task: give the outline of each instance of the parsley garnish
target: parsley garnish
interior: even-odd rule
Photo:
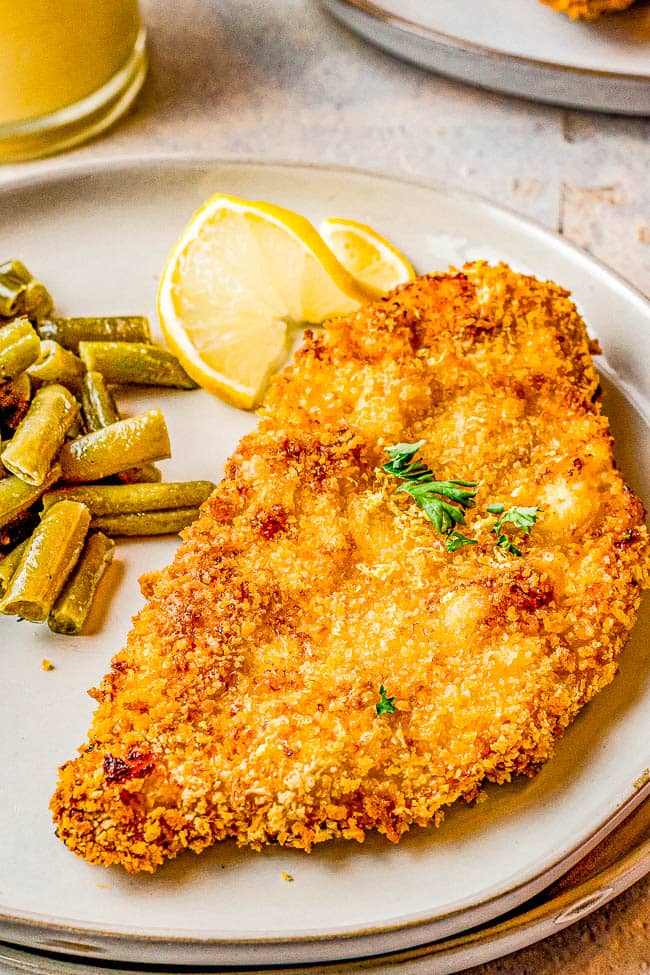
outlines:
[[[456,531],[456,524],[465,525],[464,510],[473,507],[475,503],[474,499],[478,483],[459,480],[436,481],[434,473],[421,459],[414,460],[415,454],[426,442],[423,440],[413,444],[401,443],[387,449],[390,461],[382,467],[384,471],[405,481],[395,492],[405,492],[409,494],[442,535],[446,536],[446,548],[452,552],[467,544],[476,544],[476,540],[468,538]]]
[[[526,535],[530,534],[532,528],[536,523],[537,515],[541,508],[537,506],[533,507],[513,507],[504,512],[497,521],[491,530],[497,534],[497,546],[508,552],[520,557],[524,555],[522,551],[514,545],[503,531],[503,525],[509,523],[523,531]],[[503,512],[503,505],[490,505],[487,510],[498,514],[495,510],[498,506]]]
[[[453,530],[446,538],[446,547],[449,552],[454,552],[465,545],[472,544],[478,544],[477,540],[465,536]]]
[[[395,696],[388,697],[383,683],[379,688],[380,700],[375,704],[375,708],[378,715],[394,713],[396,709],[393,703]]]
[[[494,503],[487,506],[487,512],[494,514],[500,514],[504,511],[505,505],[502,503]]]

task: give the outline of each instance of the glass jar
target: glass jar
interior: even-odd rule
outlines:
[[[109,126],[129,108],[143,83],[147,66],[144,29],[141,24],[137,0],[0,0],[0,162],[13,162],[61,151],[91,137]]]

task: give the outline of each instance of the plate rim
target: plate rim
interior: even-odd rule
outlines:
[[[436,182],[393,175],[384,171],[333,164],[303,163],[290,160],[263,160],[253,157],[218,157],[208,154],[170,152],[142,157],[128,154],[121,156],[109,155],[92,160],[70,160],[23,174],[12,175],[0,184],[0,199],[10,197],[11,193],[69,181],[119,172],[181,170],[208,168],[237,170],[241,169],[295,171],[375,179],[403,187],[428,191],[474,206],[479,205],[485,212],[503,217],[557,248],[565,248],[585,265],[595,265],[610,285],[623,292],[650,321],[650,299],[638,288],[602,261],[541,223],[485,196]],[[173,933],[163,928],[147,928],[148,933],[130,926],[114,925],[108,930],[94,922],[83,922],[82,926],[63,923],[53,916],[27,912],[18,915],[7,913],[0,905],[0,922],[27,928],[37,928],[89,935],[99,935],[108,939],[164,944],[252,946],[314,944],[363,938],[423,927],[484,906],[531,885],[543,877],[550,883],[598,842],[596,838],[616,816],[619,822],[624,811],[628,814],[650,796],[650,781],[638,788],[632,788],[613,813],[578,844],[544,869],[500,893],[491,894],[470,904],[461,905],[432,917],[426,916],[343,930],[289,932],[281,936],[204,934],[191,930]],[[644,409],[625,388],[625,395],[643,413]]]
[[[0,199],[14,191],[80,177],[101,176],[111,170],[162,170],[169,166],[187,169],[202,166],[233,169],[245,167],[271,170],[276,169],[367,177],[410,188],[434,192],[461,200],[468,204],[478,204],[488,212],[505,215],[513,221],[524,225],[541,237],[553,241],[555,245],[566,248],[584,262],[595,264],[602,273],[636,300],[650,314],[650,294],[646,295],[639,287],[600,258],[538,220],[507,205],[495,202],[490,196],[472,191],[450,184],[367,167],[332,163],[306,162],[283,158],[263,159],[245,155],[216,156],[209,153],[188,153],[172,151],[141,156],[129,152],[122,155],[106,154],[90,160],[66,160],[54,163],[41,163],[46,169],[34,169],[27,173],[10,173],[6,179],[0,179]],[[367,2],[367,0],[334,0],[341,3]]]
[[[430,41],[467,54],[485,56],[497,59],[505,59],[517,65],[532,67],[537,70],[573,74],[581,77],[629,83],[650,84],[650,71],[646,74],[628,73],[583,67],[524,56],[497,49],[446,33],[419,23],[404,16],[386,10],[378,3],[373,0],[323,0],[328,7],[337,5],[347,6],[396,30],[415,35],[421,40]]]
[[[394,970],[396,965],[412,963],[417,964],[426,959],[449,959],[456,951],[466,953],[485,946],[505,941],[508,945],[507,955],[513,950],[517,951],[544,939],[585,918],[638,882],[650,873],[650,837],[631,842],[628,849],[611,862],[568,889],[556,892],[548,899],[506,918],[497,918],[476,929],[464,932],[423,945],[371,957],[346,960],[347,969],[351,972]],[[49,972],[48,961],[54,960],[57,966],[72,961],[79,975],[95,962],[102,966],[105,960],[91,958],[81,959],[71,956],[57,955],[51,958],[48,953],[39,952],[34,958],[43,960],[45,967],[25,965],[18,958],[18,970],[36,974]],[[269,975],[287,975],[292,970],[303,974],[308,970],[320,975],[335,971],[339,961],[316,963],[306,969],[302,964],[289,969],[274,965],[268,966]],[[480,964],[500,958],[503,954],[490,951],[489,955],[474,959],[464,957],[460,958],[464,970],[467,963]],[[29,948],[0,942],[0,963],[5,949],[29,952]],[[507,939],[524,932],[524,940],[512,948]],[[568,913],[585,904],[577,918],[564,922]],[[539,931],[544,923],[554,923],[558,926],[550,931]],[[124,975],[136,975],[127,961]],[[96,974],[107,969],[92,969]],[[531,930],[535,937],[527,937]],[[645,815],[650,807],[647,802]],[[461,971],[456,968],[447,971]]]

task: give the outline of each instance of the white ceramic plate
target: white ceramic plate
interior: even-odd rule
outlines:
[[[322,0],[323,5],[344,23],[381,48],[431,70],[487,88],[553,104],[627,114],[650,115],[650,2],[640,0],[626,11],[591,22],[575,22],[532,0],[353,0]]]
[[[582,919],[636,882],[650,870],[650,800],[647,800],[592,854],[558,884],[504,920],[493,922],[451,938],[405,951],[338,964],[264,968],[268,975],[381,975],[450,975],[511,953],[552,935],[568,925]],[[48,954],[35,953],[0,943],[0,973],[7,975],[107,975],[107,969],[94,963]],[[110,975],[142,975],[143,967],[114,968],[111,964]],[[157,974],[147,966],[152,975]]]
[[[136,576],[170,560],[176,543],[165,540],[119,543],[119,561],[91,637],[69,638],[53,635],[45,628],[9,619],[0,621],[0,762],[3,778],[0,824],[0,937],[35,947],[130,961],[238,964],[309,962],[399,950],[453,934],[513,908],[556,878],[630,811],[649,789],[638,784],[650,761],[647,717],[650,698],[649,602],[622,659],[620,676],[582,714],[559,745],[557,754],[536,779],[490,790],[488,803],[451,810],[441,830],[413,830],[397,847],[376,836],[362,845],[330,842],[309,855],[273,847],[256,854],[225,842],[200,856],[184,855],[151,876],[126,876],[120,869],[102,870],[73,857],[54,836],[47,807],[59,763],[71,757],[86,734],[92,706],[84,691],[101,678],[141,602]],[[75,314],[153,312],[156,282],[166,254],[193,209],[215,190],[274,202],[300,210],[316,221],[330,214],[366,221],[394,240],[423,271],[479,256],[508,259],[515,267],[559,280],[573,289],[593,332],[605,347],[604,381],[621,463],[631,483],[646,497],[650,496],[650,378],[646,366],[650,352],[650,312],[643,298],[616,276],[553,234],[476,198],[342,170],[229,163],[163,161],[78,168],[14,184],[0,193],[0,254],[19,256],[51,286],[61,311]],[[128,409],[161,402],[170,427],[175,458],[164,465],[167,478],[218,477],[223,462],[254,419],[201,392],[131,396]],[[47,674],[39,668],[44,656],[57,667]],[[282,870],[296,878],[287,884]]]

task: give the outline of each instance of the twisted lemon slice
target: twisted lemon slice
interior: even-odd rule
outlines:
[[[355,221],[342,218],[328,218],[319,225],[320,235],[349,273],[365,284],[386,292],[400,284],[415,279],[415,271],[406,257],[389,241],[367,225]]]
[[[328,318],[353,312],[360,304],[379,298],[387,289],[374,261],[351,259],[355,246],[340,247],[342,229],[332,226],[334,247],[339,247],[343,264],[306,217],[267,202],[252,202],[217,193],[196,212],[170,254],[159,286],[158,305],[161,325],[168,344],[195,381],[237,407],[251,408],[260,401],[272,372],[287,358],[291,325],[300,323],[317,324]],[[344,266],[345,260],[361,268],[372,268],[371,276],[357,278]],[[391,246],[378,236],[384,249]]]

